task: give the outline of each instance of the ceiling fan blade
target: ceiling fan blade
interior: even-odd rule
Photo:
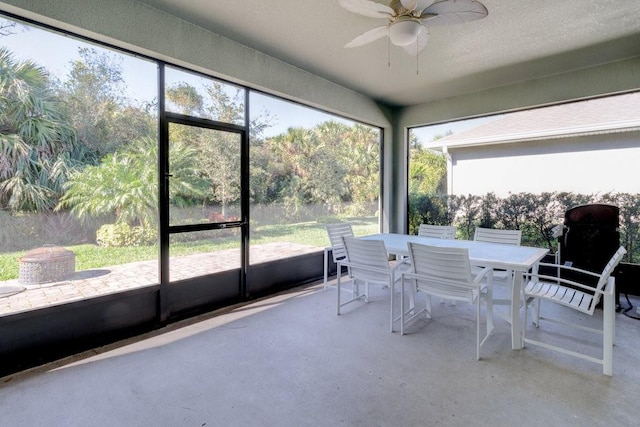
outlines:
[[[434,3],[425,9],[421,16],[422,22],[430,26],[437,26],[464,23],[484,18],[488,15],[488,11],[482,3],[474,0],[445,0]]]
[[[402,46],[406,52],[416,57],[426,46],[428,41],[428,36],[429,36],[427,28],[423,25],[414,42],[406,46]]]
[[[342,7],[351,12],[373,18],[390,18],[395,13],[393,9],[388,6],[369,0],[339,0],[339,3]]]
[[[388,35],[388,26],[381,26],[368,31],[355,38],[351,41],[345,45],[345,48],[351,48],[361,46],[368,43],[372,42],[378,39]]]
[[[399,0],[404,8],[410,11],[415,11],[419,14],[426,8],[432,4],[435,0]]]

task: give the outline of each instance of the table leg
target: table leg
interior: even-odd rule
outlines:
[[[323,289],[325,290],[327,289],[328,279],[328,265],[329,263],[328,258],[328,254],[329,248],[325,248],[324,251],[324,259],[323,257],[324,263],[324,282]]]
[[[520,315],[520,310],[522,295],[521,297],[523,278],[522,272],[518,271],[515,271],[512,289],[511,302],[511,325],[512,349],[517,350],[522,348],[522,335]]]

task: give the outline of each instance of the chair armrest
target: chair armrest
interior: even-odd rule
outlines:
[[[491,274],[493,273],[493,269],[489,267],[482,267],[482,270],[474,277],[473,282],[473,283],[477,285],[478,284],[482,281],[487,274]]]
[[[381,267],[375,267],[368,265],[361,264],[345,261],[338,261],[337,265],[344,266],[350,268],[356,268],[365,269],[376,273],[385,274],[389,275],[393,273],[392,269],[388,267],[387,268]]]
[[[476,291],[479,289],[479,285],[475,284],[442,278],[435,278],[412,272],[405,272],[400,276],[406,279],[413,279],[427,281],[434,281],[441,285],[444,284],[448,284],[457,288],[464,288],[472,291]]]
[[[568,285],[596,294],[603,294],[607,292],[606,290],[608,282],[604,285],[604,289],[600,290],[595,288],[591,286],[584,285],[584,284],[560,277],[537,274],[528,273],[524,273],[523,276],[526,277],[531,277],[530,282],[536,283],[541,282],[549,282],[556,283],[561,286]],[[598,274],[596,277],[600,277]]]
[[[396,271],[403,268],[410,268],[411,266],[410,262],[408,262],[403,259],[404,260],[398,260],[394,265],[390,267],[392,271]]]
[[[601,274],[586,270],[570,266],[560,264],[548,263],[542,263],[538,263],[539,267],[547,267],[554,268],[566,271],[571,271],[600,278]],[[530,275],[530,273],[526,273],[526,275]]]

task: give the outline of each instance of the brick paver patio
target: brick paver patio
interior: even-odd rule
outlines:
[[[72,277],[63,281],[36,285],[21,285],[17,279],[0,283],[0,288],[25,287],[24,291],[11,295],[2,297],[0,291],[0,316],[91,298],[151,285],[158,283],[158,260],[150,260],[76,272]],[[240,267],[240,249],[230,249],[214,252],[170,258],[171,280],[179,280]],[[275,242],[251,246],[251,263],[256,264],[303,254],[321,251],[320,247],[284,242]]]

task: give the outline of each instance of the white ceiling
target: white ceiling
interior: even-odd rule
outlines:
[[[590,66],[640,56],[640,0],[481,0],[490,12],[487,18],[465,24],[431,28],[429,43],[417,59],[392,44],[390,52],[385,38],[359,48],[345,49],[344,45],[358,35],[377,26],[384,25],[385,21],[353,14],[342,8],[336,0],[138,0],[144,3],[193,23],[303,69],[390,105],[407,106],[555,74]],[[390,1],[377,0],[386,4]]]

